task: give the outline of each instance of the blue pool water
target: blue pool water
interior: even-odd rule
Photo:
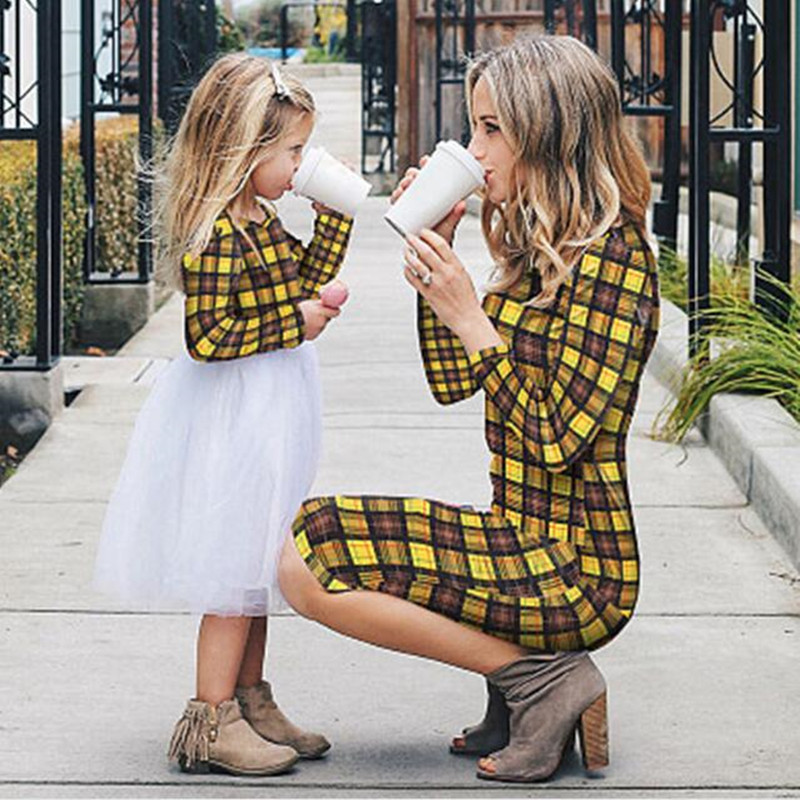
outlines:
[[[280,59],[282,56],[281,47],[251,47],[246,50],[249,54],[260,57],[264,57],[276,60]],[[290,47],[287,50],[287,58],[290,58],[297,53],[302,52],[300,48]]]

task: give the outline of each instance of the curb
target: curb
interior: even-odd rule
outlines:
[[[725,466],[758,515],[789,556],[794,565],[800,569],[800,425],[776,400],[754,395],[736,394],[720,394],[713,397],[708,410],[700,420],[699,426],[709,445]],[[674,394],[680,381],[680,376],[688,361],[688,320],[686,314],[668,300],[662,299],[662,327],[649,364],[652,374]]]

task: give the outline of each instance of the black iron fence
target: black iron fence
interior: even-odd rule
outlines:
[[[358,6],[361,13],[362,117],[362,172],[394,172],[395,168],[396,108],[397,21],[395,0],[383,0],[379,2],[366,0]]]
[[[755,268],[755,300],[763,307],[781,316],[785,311],[768,276],[788,286],[790,280],[791,102],[791,53],[789,33],[791,18],[789,0],[765,0],[759,4],[739,0],[692,0],[691,56],[689,266],[690,345],[694,353],[702,347],[702,312],[710,305],[710,190],[709,155],[712,147],[727,144],[738,146],[739,257],[748,257],[753,165],[750,148],[756,144],[762,145],[763,173],[763,252],[752,261]],[[733,34],[733,75],[724,68],[718,49],[718,32],[727,30]],[[711,71],[728,91],[728,102],[712,115],[710,99]],[[760,72],[762,104],[754,103],[753,83]],[[763,54],[757,63],[754,57],[756,52]]]
[[[37,194],[36,201],[36,296],[35,357],[21,356],[8,343],[0,342],[0,348],[5,354],[0,361],[0,369],[46,370],[59,360],[62,350],[61,174],[62,164],[61,108],[61,3],[40,1],[36,4],[27,0],[3,0],[0,4],[0,94],[2,98],[0,110],[0,142],[31,141],[36,145]]]
[[[681,42],[683,18],[682,1],[668,0],[664,3],[653,0],[612,0],[612,64],[620,85],[623,110],[627,116],[663,118],[661,198],[653,204],[653,230],[664,247],[675,252],[677,245],[681,156]],[[628,30],[637,33],[632,48],[628,48]]]
[[[150,218],[151,190],[149,181],[142,177],[138,182],[138,273],[117,272],[112,264],[110,271],[98,270],[96,260],[96,158],[95,145],[96,123],[98,117],[113,115],[137,115],[138,121],[139,158],[144,165],[151,161],[153,134],[153,110],[152,51],[153,33],[152,0],[81,0],[81,88],[80,145],[85,177],[88,212],[84,259],[84,277],[88,283],[139,283],[149,281],[152,270],[152,251],[147,222]]]
[[[197,80],[214,58],[217,50],[216,8],[213,0],[161,0],[158,5],[158,115],[169,135],[176,131],[188,99]]]

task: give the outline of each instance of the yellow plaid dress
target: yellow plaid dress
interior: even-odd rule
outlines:
[[[226,213],[215,222],[215,233],[206,249],[198,258],[185,255],[183,265],[185,300],[185,340],[190,355],[196,360],[211,361],[237,358],[278,349],[297,347],[304,340],[304,321],[297,304],[302,300],[317,297],[320,289],[335,277],[343,261],[351,229],[351,218],[332,213],[317,215],[312,239],[307,247],[285,231],[277,215],[265,205],[266,219],[261,223],[252,222],[242,229],[236,228]]]
[[[512,293],[487,295],[482,305],[506,344],[467,355],[462,345],[420,298],[418,325],[423,362],[431,391],[440,403],[454,403],[484,389],[486,437],[492,456],[493,501],[490,513],[419,498],[341,496],[309,499],[293,525],[298,549],[314,574],[328,590],[373,589],[402,597],[463,623],[542,651],[593,649],[609,641],[631,617],[640,580],[638,554],[626,478],[625,445],[643,370],[655,341],[659,322],[657,272],[649,247],[631,223],[609,231],[586,250],[568,281],[561,286],[551,309],[536,309],[523,302],[536,292],[530,277]]]

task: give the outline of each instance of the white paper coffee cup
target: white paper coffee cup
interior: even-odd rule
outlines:
[[[371,189],[370,183],[329,154],[323,147],[311,147],[305,154],[292,183],[294,193],[319,202],[343,214],[354,216],[358,207],[368,195]]]
[[[432,228],[448,214],[454,206],[484,184],[484,172],[477,160],[455,140],[438,142],[432,155],[409,186],[384,216],[385,221],[404,237],[409,234],[418,235],[423,228]]]

